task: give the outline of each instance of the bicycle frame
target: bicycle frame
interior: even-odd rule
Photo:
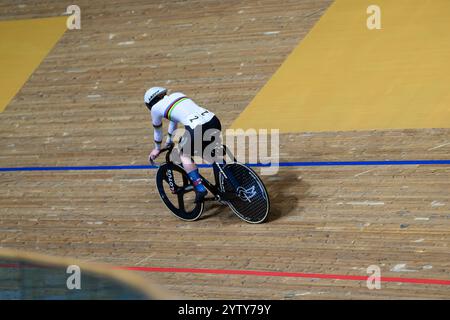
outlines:
[[[205,201],[210,200],[221,200],[225,201],[230,200],[236,197],[236,193],[232,192],[222,192],[219,188],[220,181],[219,180],[219,175],[222,174],[225,179],[229,179],[234,188],[237,189],[238,185],[235,179],[228,177],[223,167],[224,167],[226,163],[224,159],[223,163],[213,162],[212,165],[214,176],[215,184],[212,184],[211,182],[201,175],[199,176],[202,178],[204,186],[209,190],[214,197],[212,198],[205,198]],[[174,144],[172,144],[165,148],[161,149],[161,153],[167,151],[165,159],[167,164],[174,164],[170,158],[172,151],[174,147]],[[169,169],[167,177],[168,179],[169,187],[172,193],[176,193],[174,186],[172,170]],[[234,156],[228,148],[224,145],[221,146],[225,151],[228,156],[235,162],[238,162]]]

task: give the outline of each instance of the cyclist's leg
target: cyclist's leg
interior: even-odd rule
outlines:
[[[207,190],[203,183],[199,173],[198,168],[192,158],[195,153],[195,146],[194,142],[195,136],[194,130],[186,126],[186,131],[185,136],[182,138],[185,139],[181,147],[180,159],[182,163],[184,169],[188,175],[194,186],[196,193],[196,197],[195,202],[202,202],[204,197],[207,195]]]
[[[226,168],[225,163],[226,151],[222,144],[221,133],[221,124],[219,119],[215,115],[211,120],[203,125],[203,132],[204,138],[202,148],[202,152],[203,158],[206,162],[213,163],[217,163],[218,167],[217,169],[214,165],[215,170],[219,169],[224,174],[236,191],[241,184],[236,180],[231,172]]]
[[[196,164],[193,160],[190,155],[181,154],[180,157],[184,170],[188,173],[192,171],[197,169],[197,165]]]
[[[235,178],[231,172],[225,167],[226,150],[222,143],[221,139],[219,139],[215,141],[214,140],[215,146],[214,152],[215,152],[217,156],[216,158],[220,161],[216,161],[225,174],[227,179],[228,179],[236,191],[240,184]],[[212,124],[214,128],[221,130],[221,124],[218,118],[215,116],[212,120]]]
[[[202,126],[202,137],[203,135],[202,143],[202,147],[201,154],[204,161],[208,163],[224,163],[224,151],[222,147],[221,124],[218,118],[215,115],[213,118]]]

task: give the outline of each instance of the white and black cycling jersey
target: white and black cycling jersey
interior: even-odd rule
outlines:
[[[152,121],[154,128],[154,138],[157,148],[159,148],[162,141],[162,119],[165,118],[170,120],[168,131],[170,137],[175,129],[176,129],[177,123],[181,123],[185,126],[193,129],[198,126],[206,123],[212,119],[215,115],[210,111],[199,106],[193,101],[187,97],[182,93],[177,92],[167,95],[152,107],[151,112]]]

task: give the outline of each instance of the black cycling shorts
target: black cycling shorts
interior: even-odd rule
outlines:
[[[202,125],[198,125],[193,130],[190,126],[185,126],[185,132],[180,140],[179,147],[184,155],[199,156],[208,162],[212,162],[217,159],[214,158],[217,153],[215,150],[222,146],[221,139],[221,124],[218,118],[215,115],[212,119]]]

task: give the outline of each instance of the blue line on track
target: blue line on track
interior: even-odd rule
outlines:
[[[406,165],[450,165],[450,160],[385,160],[381,161],[335,161],[313,162],[281,162],[277,165],[280,167],[310,167],[333,166],[372,166],[393,165],[397,166]],[[22,167],[0,168],[0,172],[36,171],[81,171],[104,170],[133,170],[154,169],[158,166],[144,165],[123,165],[121,166],[71,166],[49,167]],[[251,167],[267,167],[271,164],[252,163],[254,164],[247,164]],[[210,165],[202,164],[198,167],[205,168],[210,167]]]

